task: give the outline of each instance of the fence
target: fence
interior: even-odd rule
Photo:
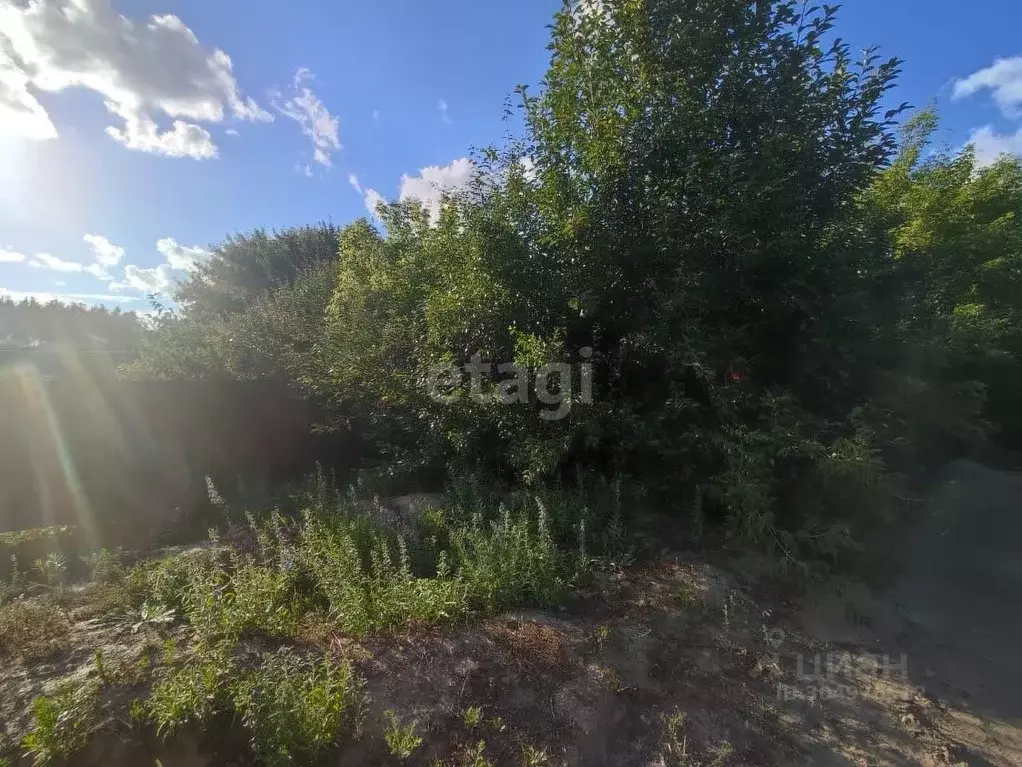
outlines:
[[[112,373],[79,370],[49,381],[28,365],[7,370],[0,380],[0,532],[51,525],[76,525],[92,544],[144,546],[178,509],[191,509],[206,503],[205,475],[227,484],[239,478],[253,482],[277,483],[302,476],[319,460],[340,471],[354,464],[356,450],[346,437],[320,437],[309,431],[318,416],[311,404],[279,384],[262,382],[214,381],[133,382],[117,380]]]

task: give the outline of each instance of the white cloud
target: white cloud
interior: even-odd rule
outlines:
[[[305,135],[311,138],[315,162],[328,167],[332,164],[331,155],[342,148],[338,133],[339,119],[331,114],[313,91],[304,84],[307,80],[312,79],[313,75],[307,68],[297,70],[293,80],[294,96],[282,104],[274,102],[274,107],[283,115],[297,122]]]
[[[356,174],[350,173],[348,177],[348,183],[352,186],[354,190],[360,194],[364,194],[364,191],[362,187]]]
[[[133,265],[125,266],[125,279],[120,282],[114,282],[109,285],[110,289],[116,291],[127,289],[132,289],[148,293],[159,293],[166,289],[171,283],[170,269],[166,263],[153,268],[143,268]]]
[[[1003,155],[1015,155],[1022,156],[1022,127],[1014,133],[996,133],[992,126],[988,125],[971,131],[969,142],[975,149],[977,167],[985,167],[994,163]]]
[[[54,138],[59,133],[33,91],[59,92],[72,88],[84,88],[100,94],[108,111],[123,120],[123,127],[108,126],[107,134],[130,149],[182,157],[209,158],[218,156],[209,132],[195,122],[221,122],[229,111],[236,119],[270,121],[273,116],[240,93],[229,56],[221,50],[204,50],[194,33],[175,15],[154,15],[146,22],[134,22],[116,13],[109,0],[28,0],[14,3],[0,0],[0,126],[32,139]],[[161,131],[154,116],[161,114],[174,119],[170,128]]]
[[[73,273],[71,272],[81,273],[84,269],[84,264],[64,260],[47,253],[38,253],[28,262],[31,267],[50,269],[55,271]]]
[[[367,211],[374,217],[379,218],[379,215],[377,211],[378,206],[382,204],[387,204],[385,199],[376,189],[368,189],[365,193],[365,203]]]
[[[232,136],[238,136],[239,132],[235,129],[231,128],[229,128],[225,130],[225,135]]]
[[[111,275],[104,266],[98,263],[93,263],[83,268],[83,272],[99,280],[107,280],[111,279]]]
[[[101,302],[128,303],[140,300],[136,297],[106,294],[78,293],[59,293],[30,291],[26,292],[9,290],[5,288],[0,288],[0,297],[16,301],[32,299],[40,303],[48,303],[55,301],[67,304],[85,302]]]
[[[125,115],[125,128],[107,127],[106,131],[108,135],[129,149],[175,157],[188,157],[199,160],[218,158],[219,152],[209,131],[197,125],[178,120],[174,121],[171,129],[160,132],[156,123],[150,118],[129,113]]]
[[[994,64],[967,77],[956,81],[953,89],[952,98],[956,100],[970,96],[984,90],[991,90],[996,103],[1005,116],[1011,118],[1022,118],[1022,55],[1010,58],[1003,58],[995,60]]]
[[[28,90],[29,78],[4,51],[0,45],[0,133],[11,134],[35,140],[46,140],[56,138],[58,133],[47,113],[39,102]],[[0,36],[1,44],[4,37]]]
[[[438,110],[440,111],[441,117],[444,122],[448,124],[453,124],[448,112],[449,107],[446,101],[441,98],[438,102]]]
[[[429,213],[432,223],[438,219],[442,200],[444,195],[468,190],[476,173],[476,165],[466,157],[451,162],[448,166],[431,166],[422,168],[418,176],[403,175],[400,188],[400,201],[414,199],[419,200]]]
[[[82,238],[92,249],[96,257],[97,264],[104,266],[113,266],[118,264],[124,256],[124,249],[112,243],[104,236],[92,234],[87,234]]]
[[[26,261],[26,257],[24,254],[7,249],[0,248],[0,263],[20,263]]]
[[[208,251],[197,246],[184,246],[177,243],[175,239],[167,237],[159,240],[156,244],[156,248],[165,258],[168,266],[174,270],[192,271],[197,268],[199,262],[209,255]]]

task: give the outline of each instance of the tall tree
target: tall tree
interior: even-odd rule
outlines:
[[[270,291],[291,285],[305,272],[336,261],[338,244],[338,229],[328,222],[310,226],[296,227],[271,232],[261,229],[245,234],[228,237],[176,288],[175,297],[192,317],[220,317],[244,311],[254,300]]]

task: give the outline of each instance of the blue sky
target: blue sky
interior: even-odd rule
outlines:
[[[547,65],[547,26],[559,0],[375,0],[277,0],[0,0],[0,294],[50,296],[143,309],[145,292],[183,277],[202,251],[226,235],[259,226],[278,227],[329,219],[342,224],[366,213],[366,195],[423,197],[464,180],[470,148],[500,140],[508,127],[502,120],[503,102],[517,83],[538,84]],[[922,107],[935,99],[942,115],[940,140],[955,148],[975,136],[983,156],[1022,149],[1022,6],[1008,0],[984,0],[967,9],[946,0],[854,0],[841,11],[837,32],[857,48],[877,43],[884,53],[906,59],[896,98]]]

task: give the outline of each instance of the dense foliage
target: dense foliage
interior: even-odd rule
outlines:
[[[936,117],[924,113],[907,125],[899,148],[895,123],[905,107],[889,109],[899,64],[866,51],[858,60],[834,33],[835,8],[738,0],[609,0],[565,8],[553,21],[550,68],[538,95],[519,89],[525,133],[507,146],[481,152],[471,192],[447,199],[438,217],[412,200],[381,207],[382,229],[363,219],[342,230],[237,238],[181,292],[185,315],[158,323],[132,373],[160,377],[281,377],[333,408],[333,424],[358,424],[394,472],[427,466],[486,472],[534,483],[560,479],[578,469],[631,474],[695,513],[717,516],[734,537],[767,543],[792,556],[804,544],[824,550],[847,538],[849,522],[868,520],[886,506],[896,476],[982,440],[989,424],[1018,439],[1010,382],[1019,364],[1020,163],[1012,158],[980,169],[971,151],[926,153]],[[485,373],[472,381],[440,370],[468,364]],[[570,375],[548,366],[570,363]]]

